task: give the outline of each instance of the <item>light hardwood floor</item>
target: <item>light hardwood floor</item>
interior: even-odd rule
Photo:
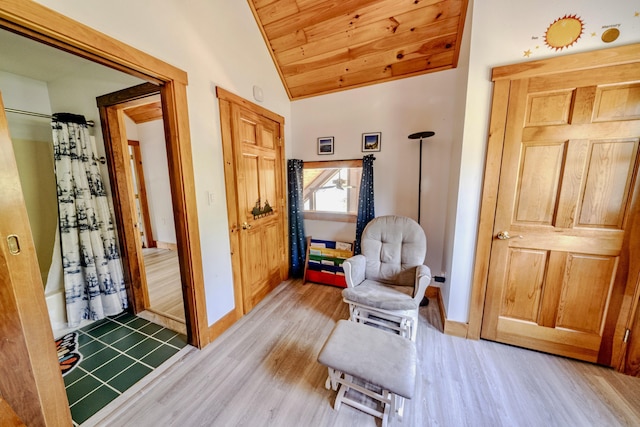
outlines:
[[[99,414],[90,424],[113,426],[380,426],[379,420],[345,405],[337,412],[332,409],[335,393],[324,388],[327,371],[316,360],[318,352],[337,320],[348,316],[347,306],[341,301],[340,288],[310,284],[304,285],[298,280],[282,284],[254,309],[203,350],[183,349],[163,371],[122,397],[108,408],[109,415]],[[472,341],[443,334],[436,305],[434,301],[422,309],[417,341],[419,356],[417,388],[415,398],[407,402],[404,421],[391,420],[390,426],[592,426],[640,425],[640,379],[623,375],[607,368],[487,341]]]
[[[179,264],[178,259],[177,252],[168,249],[146,248],[143,251],[144,260],[150,304],[150,310],[156,313],[167,316],[172,319],[185,324],[185,316]]]

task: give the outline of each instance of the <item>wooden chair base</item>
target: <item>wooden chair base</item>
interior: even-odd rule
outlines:
[[[364,386],[357,383],[354,377],[337,370],[329,367],[328,372],[329,374],[325,384],[326,389],[332,389],[337,392],[336,398],[334,404],[334,409],[339,410],[342,403],[346,404],[371,415],[382,419],[382,427],[387,427],[390,414],[402,420],[404,409],[404,398],[384,389],[379,392],[369,389]],[[366,405],[347,396],[348,390],[354,390],[379,402],[382,406],[382,411]]]
[[[417,336],[417,326],[418,324],[417,313],[403,312],[402,313],[389,311],[357,304],[344,300],[349,306],[350,320],[355,322],[367,324],[380,327],[389,330],[394,331],[404,338],[409,339],[415,343]]]

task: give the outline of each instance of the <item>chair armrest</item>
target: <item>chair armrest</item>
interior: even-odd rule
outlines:
[[[420,303],[424,297],[427,288],[431,281],[431,271],[429,267],[425,265],[420,265],[416,267],[415,285],[414,292],[414,300]]]
[[[366,262],[366,258],[362,255],[356,255],[345,260],[342,265],[345,275],[347,286],[351,288],[357,286],[364,281],[365,277]]]

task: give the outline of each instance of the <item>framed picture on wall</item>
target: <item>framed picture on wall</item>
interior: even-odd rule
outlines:
[[[318,155],[329,155],[334,154],[334,137],[322,137],[318,138]]]
[[[362,133],[362,152],[377,152],[381,151],[381,132],[376,132],[372,133]]]

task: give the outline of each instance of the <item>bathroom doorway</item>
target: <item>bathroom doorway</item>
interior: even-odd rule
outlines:
[[[189,133],[186,93],[186,73],[159,60],[33,2],[24,3],[6,2],[0,5],[0,27],[90,60],[127,73],[162,86],[162,105],[169,137],[170,174],[174,200],[182,283],[186,295],[188,340],[190,344],[201,347],[210,342],[206,316],[202,267]],[[46,317],[42,279],[39,274],[20,275],[10,274],[4,288],[10,293],[20,289],[30,289],[34,292],[27,295],[22,291],[15,292],[13,302],[17,310],[4,311],[5,325],[24,318],[20,313],[25,306],[30,310],[27,322],[7,330],[12,341],[29,342],[28,352],[22,354],[27,360],[31,369],[11,369],[0,376],[0,387],[3,396],[19,417],[28,420],[45,420],[44,424],[69,425],[67,415],[60,409],[63,401],[66,407],[66,398],[54,398],[48,395],[49,390],[63,386],[60,373],[54,374],[57,361],[48,339],[53,339],[51,329],[31,326],[35,320]],[[31,234],[27,215],[16,216],[16,222],[6,223],[14,228],[6,230],[8,235],[22,233],[29,242]],[[23,196],[7,199],[3,189],[3,201],[7,213],[24,211]],[[32,271],[36,258],[30,250],[31,256],[23,258]],[[4,171],[11,175],[6,178],[16,181],[18,171],[13,167]],[[10,393],[14,384],[21,384],[21,393]],[[54,72],[49,65],[45,71]],[[32,248],[28,243],[24,248]]]

